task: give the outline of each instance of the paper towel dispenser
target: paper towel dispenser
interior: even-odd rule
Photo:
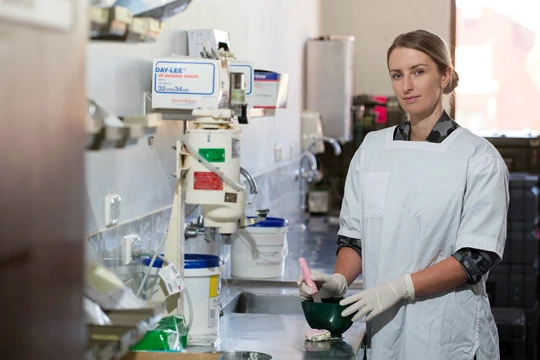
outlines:
[[[343,143],[351,141],[353,137],[352,110],[353,88],[354,36],[324,36],[307,41],[307,68],[306,101],[306,110],[319,112],[321,116],[325,136],[332,137]]]

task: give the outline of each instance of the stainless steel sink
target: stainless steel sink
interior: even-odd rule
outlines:
[[[271,360],[272,356],[268,354],[257,352],[234,351],[228,352],[218,352],[222,355],[218,360]]]
[[[281,294],[277,295],[273,294],[259,294],[246,292],[242,292],[234,298],[222,309],[224,314],[229,313],[255,314],[276,315],[303,315],[300,296],[296,295],[287,295]]]

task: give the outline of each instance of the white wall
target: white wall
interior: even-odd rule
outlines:
[[[165,29],[155,44],[91,43],[88,47],[88,65],[87,94],[113,112],[120,115],[138,114],[142,113],[142,92],[151,90],[151,58],[181,54],[183,44],[178,42],[180,30],[214,28],[229,31],[233,51],[239,59],[253,61],[257,68],[268,69],[290,74],[288,109],[279,110],[274,118],[253,119],[249,125],[243,126],[242,160],[241,164],[255,176],[277,168],[283,164],[274,162],[273,149],[278,144],[284,148],[284,164],[290,157],[297,158],[300,148],[300,114],[303,102],[303,62],[305,40],[320,33],[320,4],[318,0],[226,0],[193,0],[187,9],[165,23]],[[159,130],[153,148],[141,141],[137,147],[86,154],[87,210],[86,221],[88,234],[104,228],[104,198],[107,193],[118,193],[122,198],[121,223],[171,205],[175,180],[171,175],[174,170],[174,153],[170,148],[182,132],[182,124],[178,122],[168,122]]]
[[[396,36],[404,32],[422,29],[436,33],[449,43],[450,39],[450,10],[451,0],[412,0],[408,1],[388,0],[369,1],[347,0],[321,0],[321,30],[322,34],[341,35],[354,35],[356,40],[355,49],[355,94],[367,93],[377,95],[393,95],[386,65],[386,51]]]

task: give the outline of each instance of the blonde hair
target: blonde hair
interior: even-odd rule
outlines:
[[[424,30],[418,30],[406,33],[397,36],[387,52],[387,64],[389,64],[389,59],[393,50],[397,48],[407,48],[416,50],[424,53],[430,57],[436,64],[440,74],[445,73],[449,67],[452,71],[450,81],[447,86],[442,92],[446,95],[443,99],[443,106],[446,111],[449,111],[452,105],[454,97],[454,89],[458,86],[459,76],[453,67],[450,52],[448,46],[439,36]]]

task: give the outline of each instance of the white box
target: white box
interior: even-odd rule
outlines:
[[[288,86],[289,74],[282,74],[270,71],[260,70],[255,70],[254,81],[254,108],[287,108]]]
[[[219,46],[219,43],[226,43],[230,51],[231,49],[230,40],[228,32],[222,30],[214,29],[198,29],[196,30],[188,30],[188,55],[195,57],[201,57],[201,53],[204,49],[205,44],[208,42],[212,50],[217,54]]]
[[[229,103],[229,76],[228,63],[224,61],[191,57],[174,57],[172,58],[162,58],[154,59],[152,77],[152,107],[158,109],[193,109],[197,108],[208,109],[227,108]]]
[[[250,62],[231,60],[229,63],[230,72],[239,72],[244,73],[245,85],[245,95],[246,103],[249,105],[249,109],[254,107],[254,90],[253,86],[254,78],[254,63]]]

